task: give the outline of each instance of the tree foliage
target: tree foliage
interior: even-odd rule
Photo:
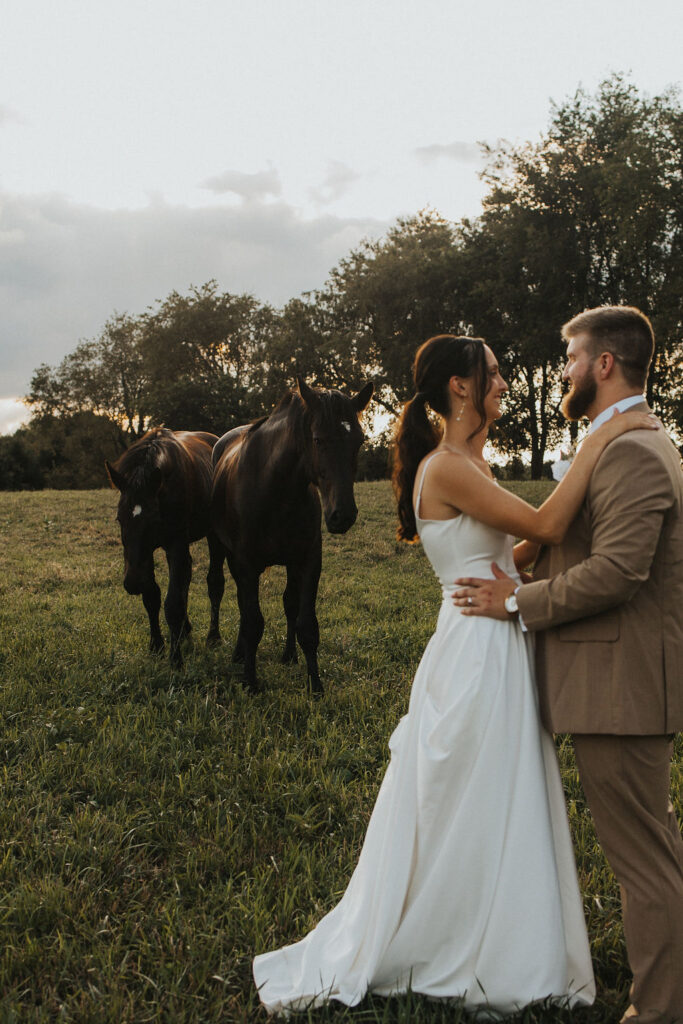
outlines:
[[[59,489],[87,489],[107,486],[104,459],[115,460],[126,448],[126,436],[119,426],[107,416],[84,411],[74,413],[41,416],[9,437],[0,437],[0,489],[6,490],[50,488]]]
[[[144,317],[142,335],[145,366],[149,383],[147,399],[152,420],[175,429],[203,429],[219,433],[260,414],[264,367],[267,363],[275,317],[273,311],[249,295],[220,294],[215,280],[199,288],[192,288],[187,296],[174,292]]]
[[[72,352],[54,369],[45,364],[39,366],[32,377],[30,391],[26,399],[39,419],[48,416],[69,416],[81,412],[89,412],[106,416],[125,427],[131,436],[141,436],[149,417],[147,406],[149,383],[144,363],[144,349],[140,321],[125,314],[114,314],[105,324],[100,336],[94,340],[80,342]]]

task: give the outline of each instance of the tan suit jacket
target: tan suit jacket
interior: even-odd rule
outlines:
[[[683,729],[683,478],[679,454],[664,431],[641,430],[622,435],[608,446],[595,467],[582,509],[560,545],[541,549],[533,582],[518,591],[519,608],[526,627],[536,633],[536,660],[542,719],[552,732],[603,733],[628,735],[667,734]]]

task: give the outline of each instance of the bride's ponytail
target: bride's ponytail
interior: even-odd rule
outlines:
[[[414,542],[416,538],[416,523],[413,502],[413,490],[416,473],[420,462],[439,442],[439,434],[429,418],[425,407],[426,397],[423,391],[418,393],[405,405],[399,420],[395,436],[394,461],[392,479],[395,494],[397,499],[399,524],[396,534],[399,540]]]
[[[417,391],[404,407],[397,426],[394,441],[392,482],[397,501],[399,524],[397,531],[397,539],[413,543],[418,537],[413,501],[413,493],[416,474],[421,461],[440,441],[441,433],[427,413],[426,404],[443,419],[447,418],[450,412],[449,382],[452,376],[474,377],[473,404],[481,418],[480,428],[485,424],[484,399],[488,385],[486,358],[482,339],[439,334],[425,342],[416,353],[413,369],[413,375]]]

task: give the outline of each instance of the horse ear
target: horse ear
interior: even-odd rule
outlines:
[[[317,401],[318,397],[315,391],[307,385],[303,378],[299,375],[297,375],[297,386],[299,395],[305,405],[312,405]]]
[[[374,390],[374,386],[373,382],[368,382],[352,399],[354,407],[358,413],[362,412],[368,404],[372,396]]]
[[[112,486],[120,491],[123,491],[125,484],[125,479],[122,474],[117,471],[109,462],[108,460],[105,460],[105,466],[109,480]]]

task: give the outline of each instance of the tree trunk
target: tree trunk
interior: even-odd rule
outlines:
[[[535,446],[532,450],[531,457],[531,476],[532,480],[537,480],[542,479],[543,474],[544,454],[540,447]]]

